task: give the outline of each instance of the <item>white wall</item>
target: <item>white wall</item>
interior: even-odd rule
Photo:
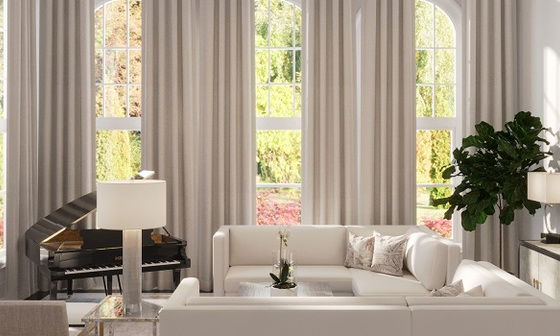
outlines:
[[[519,89],[520,109],[530,111],[542,118],[543,125],[552,129],[555,135],[549,134],[548,138],[552,145],[551,149],[554,154],[554,159],[544,165],[549,169],[560,170],[560,147],[559,143],[560,115],[560,0],[518,0],[518,41]],[[543,213],[541,209],[534,217],[524,215],[521,233],[521,239],[536,239],[543,230]],[[553,231],[560,232],[560,204],[552,209],[550,217]]]

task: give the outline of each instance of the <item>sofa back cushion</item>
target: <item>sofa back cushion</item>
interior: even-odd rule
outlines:
[[[194,297],[187,300],[187,305],[194,306],[194,305],[203,306],[228,306],[232,305],[236,306],[259,305],[257,306],[280,305],[322,305],[329,306],[342,305],[346,306],[367,305],[376,305],[407,306],[404,297],[398,296],[381,296],[379,297]]]
[[[422,284],[427,290],[434,290],[442,288],[445,285],[447,272],[447,261],[448,255],[447,250],[447,246],[438,239],[424,232],[414,232],[409,235],[406,249],[405,262],[408,269]]]
[[[545,305],[544,301],[532,296],[506,297],[460,297],[462,296],[454,297],[425,297],[421,296],[413,297],[408,296],[406,299],[408,306],[431,305],[445,306],[452,305],[497,305],[501,306],[506,305]]]
[[[293,253],[296,265],[343,265],[345,259],[347,239],[347,232],[345,227],[341,226],[315,225],[297,226],[288,227],[289,235],[289,250]],[[272,265],[273,257],[279,248],[279,242],[278,233],[281,228],[272,226],[230,226],[230,266],[247,265]]]
[[[467,291],[481,284],[485,297],[505,297],[528,296],[530,295],[521,289],[512,285],[498,276],[489,271],[474,261],[465,259],[461,262],[456,271],[452,282],[454,282],[462,279],[465,291]]]

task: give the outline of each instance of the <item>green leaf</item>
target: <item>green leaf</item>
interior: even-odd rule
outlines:
[[[448,179],[452,178],[454,173],[455,173],[456,169],[456,167],[452,165],[443,170],[442,174],[442,178],[447,180]]]
[[[273,273],[269,273],[270,277],[273,279],[276,284],[279,283],[280,283],[280,279],[274,274]]]
[[[484,137],[488,137],[493,135],[494,133],[495,132],[493,127],[489,124],[483,121],[476,125],[475,128],[478,134]]]

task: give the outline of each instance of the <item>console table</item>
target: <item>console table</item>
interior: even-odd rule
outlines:
[[[519,249],[519,271],[520,279],[526,282],[537,289],[555,299],[560,299],[560,244],[546,244],[539,241],[521,241]]]

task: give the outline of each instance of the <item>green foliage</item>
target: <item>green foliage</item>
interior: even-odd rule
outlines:
[[[141,145],[139,132],[117,131],[98,131],[96,138],[96,162],[97,180],[101,181],[112,180],[119,180],[128,179],[140,170]]]
[[[416,171],[417,183],[433,183],[438,184],[447,183],[450,181],[441,177],[442,170],[450,164],[451,138],[451,132],[442,130],[417,130],[416,150],[417,164]]]
[[[257,134],[257,172],[260,182],[269,183],[301,183],[301,131],[259,131]]]
[[[296,284],[289,279],[291,264],[285,260],[281,260],[279,267],[279,274],[278,276],[273,273],[269,273],[274,282],[272,286],[279,289],[288,289],[296,287]]]
[[[541,151],[541,146],[549,142],[539,135],[544,131],[540,118],[532,116],[530,112],[518,112],[513,121],[506,123],[502,131],[495,131],[490,124],[483,122],[476,125],[476,134],[464,138],[461,147],[454,150],[453,155],[454,159],[452,164],[443,171],[442,178],[447,179],[454,177],[462,177],[461,181],[451,196],[435,200],[434,205],[450,205],[444,217],[449,220],[455,211],[462,211],[461,215],[463,228],[469,232],[475,230],[477,225],[483,224],[489,216],[494,215],[497,206],[499,214],[500,223],[508,225],[514,220],[514,211],[526,208],[530,214],[534,214],[536,209],[540,208],[540,203],[527,199],[527,172],[542,170],[537,164],[553,153]]]

